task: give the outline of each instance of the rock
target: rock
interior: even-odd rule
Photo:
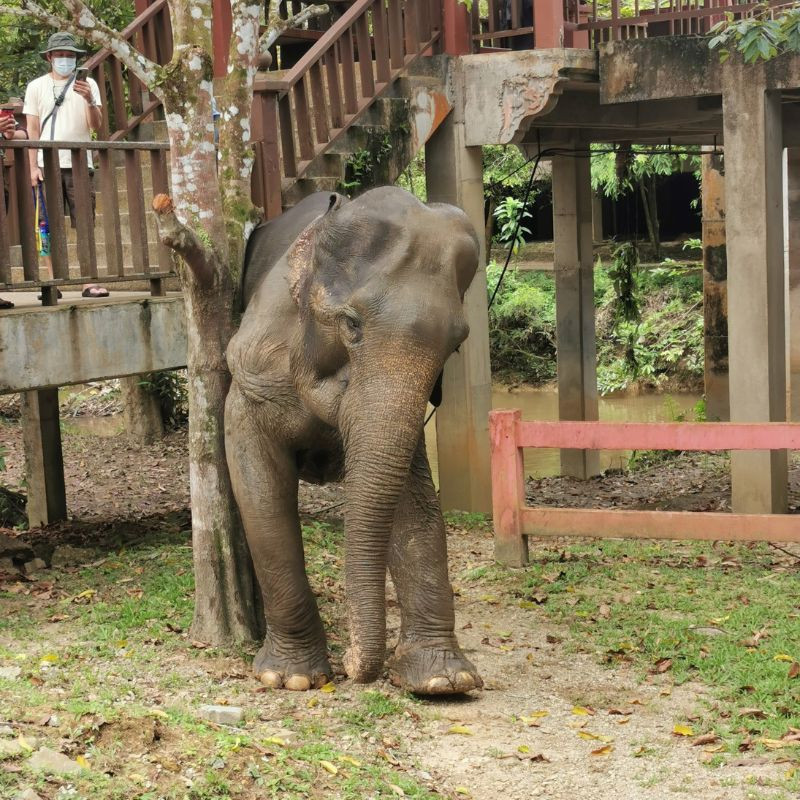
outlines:
[[[63,754],[52,750],[46,747],[42,747],[29,758],[27,763],[32,769],[41,771],[50,774],[73,774],[79,772],[82,768],[79,764]]]
[[[229,725],[237,725],[242,721],[244,712],[241,707],[217,705],[204,705],[199,708],[199,715],[203,718],[215,723]]]
[[[21,667],[17,666],[8,666],[4,667],[0,667],[0,679],[14,680],[20,677],[22,671]]]
[[[28,575],[47,567],[46,561],[42,559],[37,557],[25,563],[25,573]]]
[[[14,730],[10,726],[6,725],[0,725],[0,736],[6,737],[15,735]]]
[[[21,755],[27,751],[18,740],[0,740],[0,760],[7,758],[13,758]]]
[[[15,800],[43,800],[32,788],[28,788],[16,795]]]

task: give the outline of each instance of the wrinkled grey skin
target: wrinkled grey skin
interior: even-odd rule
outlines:
[[[386,654],[385,581],[387,564],[397,591],[402,621],[399,643],[389,662],[390,679],[404,688],[426,694],[460,693],[483,685],[474,667],[461,653],[454,632],[453,596],[448,576],[444,525],[424,446],[423,425],[426,404],[446,359],[468,335],[461,302],[477,267],[478,250],[474,230],[461,210],[443,204],[424,205],[404,190],[388,186],[370,191],[353,201],[325,193],[310,196],[279,218],[256,230],[248,245],[244,291],[246,307],[241,326],[227,350],[233,381],[226,405],[226,448],[234,488],[264,599],[268,634],[253,666],[266,685],[300,690],[322,685],[331,678],[324,631],[305,571],[297,502],[298,478],[314,482],[345,479],[345,574],[351,644],[344,661],[348,676],[359,682],[373,681],[382,673]]]

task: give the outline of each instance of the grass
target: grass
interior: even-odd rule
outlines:
[[[46,797],[112,800],[263,798],[384,798],[400,796],[432,800],[441,796],[414,780],[394,757],[389,762],[361,737],[381,737],[395,715],[403,714],[410,701],[373,691],[347,690],[303,696],[268,691],[254,694],[255,684],[239,680],[248,674],[251,652],[241,661],[192,641],[187,632],[191,622],[193,580],[188,531],[170,527],[154,531],[138,544],[99,554],[82,567],[63,567],[38,574],[39,583],[7,583],[0,586],[0,665],[21,667],[22,674],[16,679],[0,679],[0,719],[13,723],[15,730],[74,758],[84,756],[90,767],[67,779],[39,776],[28,769],[24,757],[16,760],[22,771],[9,773],[0,767],[0,798],[10,798],[29,785]],[[310,571],[326,609],[326,580],[331,602],[338,585],[340,531],[330,525],[307,526]],[[238,729],[205,722],[197,712],[201,703],[237,703],[245,709],[245,720]],[[41,725],[48,716],[58,718],[56,727]]]
[[[459,576],[461,580],[491,583],[494,591],[509,593],[521,608],[544,613],[551,620],[567,627],[571,635],[568,643],[574,650],[589,652],[611,667],[624,663],[634,666],[644,678],[678,684],[693,680],[709,688],[712,694],[704,716],[692,722],[698,733],[717,732],[729,752],[735,752],[746,743],[758,750],[770,749],[762,740],[778,740],[792,728],[800,729],[800,677],[792,677],[792,664],[800,662],[800,586],[797,566],[785,560],[775,565],[776,551],[765,544],[743,545],[611,541],[537,548],[527,569],[510,573],[497,566],[474,568]]]

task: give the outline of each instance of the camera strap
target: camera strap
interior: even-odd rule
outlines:
[[[64,101],[66,93],[76,78],[77,73],[73,73],[67,82],[59,95],[55,100],[53,109],[50,111],[42,122],[40,130],[43,133],[47,122],[52,118],[50,139],[54,141],[54,132],[56,119],[58,111]]]

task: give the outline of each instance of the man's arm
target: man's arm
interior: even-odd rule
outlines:
[[[34,186],[43,179],[42,173],[38,166],[38,150],[31,147],[28,151],[30,166],[31,178],[31,182]],[[29,140],[39,140],[41,134],[39,117],[35,115],[26,114],[26,121]]]
[[[74,91],[82,97],[86,101],[87,107],[87,122],[91,131],[95,131],[99,130],[102,123],[102,114],[99,103],[99,91],[95,92],[93,86],[88,81],[76,80],[74,84]]]

